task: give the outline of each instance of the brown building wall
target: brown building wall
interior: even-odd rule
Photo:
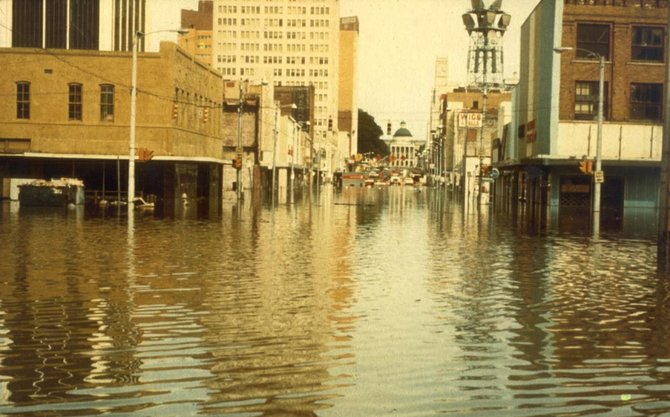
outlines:
[[[213,6],[214,4],[212,0],[200,0],[198,6],[198,10],[189,10],[183,9],[181,12],[181,18],[182,28],[193,28],[199,30],[204,30],[211,31],[213,27]]]
[[[21,138],[29,140],[26,151],[44,154],[68,154],[114,156],[118,155],[122,157],[128,153],[130,100],[131,54],[126,52],[72,51],[13,48],[0,50],[0,59],[3,63],[3,75],[0,79],[0,89],[7,99],[0,101],[0,141],[9,138]],[[220,117],[222,90],[221,77],[214,71],[194,61],[172,43],[162,43],[160,53],[140,53],[138,60],[138,82],[136,136],[137,147],[145,147],[154,151],[154,156],[189,160],[221,158]],[[83,91],[82,121],[68,121],[68,83],[81,83]],[[20,81],[30,82],[30,119],[17,119],[16,102],[16,83]],[[115,86],[113,120],[100,120],[100,84],[111,84]],[[173,118],[175,100],[179,101],[177,119]],[[203,120],[206,107],[208,120]]]
[[[667,9],[667,1],[645,1],[646,8],[639,7],[639,1],[608,1],[606,5],[580,5],[578,0],[570,0],[565,3],[563,23],[562,46],[575,48],[577,44],[577,23],[590,23],[607,24],[611,26],[610,52],[611,56],[605,66],[605,82],[609,84],[606,93],[606,100],[609,104],[605,120],[620,122],[630,120],[630,98],[631,82],[664,84],[665,68],[664,63],[635,62],[631,57],[633,26],[653,26],[664,27],[666,23]],[[563,51],[561,63],[561,83],[559,119],[564,120],[572,120],[575,116],[575,86],[577,81],[599,81],[599,65],[597,59],[576,59],[576,51]]]

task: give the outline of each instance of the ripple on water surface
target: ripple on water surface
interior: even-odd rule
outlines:
[[[471,416],[665,415],[670,412],[670,351],[667,283],[655,270],[655,248],[653,240],[609,234],[598,239],[548,228],[540,233],[502,215],[466,212],[442,194],[399,187],[388,190],[354,190],[322,195],[319,204],[299,203],[277,209],[247,207],[241,212],[227,210],[211,221],[138,216],[129,225],[127,219],[66,212],[20,212],[3,208],[0,220],[0,389],[1,415],[50,416],[114,415],[118,416],[259,415],[306,416],[440,415]]]

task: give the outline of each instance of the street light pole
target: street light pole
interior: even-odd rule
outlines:
[[[133,35],[132,52],[131,88],[130,107],[130,130],[128,156],[128,181],[127,200],[129,208],[133,206],[135,197],[135,159],[136,137],[136,97],[137,93],[136,89],[137,81],[137,55],[138,41],[140,36],[144,36],[142,32],[138,31]]]
[[[294,125],[294,129],[292,141],[291,158],[291,179],[290,183],[291,189],[292,196],[294,192],[295,180],[295,168],[296,146],[296,138],[298,130],[298,122],[294,120],[295,124]]]
[[[602,168],[602,140],[603,118],[604,94],[604,73],[605,63],[603,55],[599,55],[599,92],[598,103],[597,126],[597,137],[596,152],[595,169],[596,173],[600,173]],[[594,233],[599,235],[600,227],[601,197],[601,181],[594,176],[594,190],[593,213],[594,217],[593,222]]]
[[[240,80],[239,88],[239,92],[240,98],[238,109],[237,137],[236,154],[235,158],[241,158],[242,154],[242,118],[244,99],[244,95],[243,82],[244,81]],[[236,197],[238,202],[240,202],[242,198],[241,170],[241,168],[236,166]]]
[[[272,205],[274,206],[275,197],[276,181],[276,157],[277,149],[278,133],[279,125],[278,127],[279,119],[279,114],[280,108],[278,103],[276,103],[274,124],[273,137],[273,145],[272,168]]]
[[[132,47],[131,91],[130,104],[130,117],[129,124],[130,126],[128,156],[128,182],[127,199],[128,207],[131,208],[134,206],[135,194],[135,178],[136,124],[136,113],[138,58],[138,40],[154,33],[165,32],[175,32],[181,34],[189,33],[186,29],[176,29],[174,30],[159,30],[147,33],[140,31],[136,31],[133,36]]]
[[[604,55],[583,48],[561,47],[556,47],[553,52],[560,53],[574,49],[582,51],[592,57],[597,57],[599,64],[599,89],[598,100],[597,123],[597,136],[595,162],[595,172],[593,176],[593,199],[592,203],[593,221],[593,232],[596,236],[600,231],[601,209],[601,196],[602,168],[602,137],[604,113],[604,89],[605,67],[605,59]]]

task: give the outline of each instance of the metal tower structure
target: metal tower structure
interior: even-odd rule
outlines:
[[[483,88],[503,88],[505,84],[503,69],[504,60],[502,38],[511,20],[511,16],[501,10],[503,0],[496,0],[487,8],[483,0],[471,0],[472,9],[461,16],[471,39],[468,57],[468,85]]]

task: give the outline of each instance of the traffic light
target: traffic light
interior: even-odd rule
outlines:
[[[208,119],[209,112],[209,108],[205,108],[203,112],[203,117],[202,119],[203,123],[207,123]]]
[[[172,115],[172,119],[175,120],[178,118],[179,106],[177,102],[174,102],[173,104]]]
[[[579,170],[584,174],[588,174],[592,173],[592,167],[593,161],[589,159],[584,159],[579,162]]]
[[[387,135],[389,136],[391,135],[391,131],[392,125],[391,127],[391,123],[390,120],[387,124]]]
[[[333,130],[333,122],[332,118],[329,118],[328,121],[328,130],[331,131]]]
[[[234,169],[241,170],[242,168],[242,159],[241,157],[237,157],[232,160],[232,165]]]
[[[153,157],[153,151],[150,150],[146,148],[137,148],[137,158],[138,162],[145,162],[151,160]]]

